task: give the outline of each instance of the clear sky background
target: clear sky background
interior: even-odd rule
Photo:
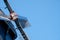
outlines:
[[[28,36],[29,36],[30,40],[60,40],[60,0],[9,0],[10,3],[12,8],[13,8],[13,9],[18,15],[27,17],[31,25],[30,27],[24,29],[24,30]],[[3,0],[1,0],[0,3],[0,7],[5,13],[9,15],[9,13],[7,9],[4,9],[5,5],[4,6]],[[18,33],[19,33],[19,32],[18,31]],[[19,38],[18,37],[18,39],[19,39]]]

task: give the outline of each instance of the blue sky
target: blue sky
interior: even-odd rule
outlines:
[[[24,29],[24,30],[27,34],[29,36],[30,40],[60,40],[60,0],[9,0],[10,3],[14,11],[19,15],[27,17],[31,25],[30,27]],[[5,6],[2,0],[0,2],[1,7],[0,5],[0,7],[6,14],[7,12],[9,16],[9,13],[7,9],[4,9]],[[2,4],[3,4],[3,5],[2,6]]]

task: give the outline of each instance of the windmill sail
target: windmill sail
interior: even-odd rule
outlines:
[[[16,16],[15,13],[10,6],[7,0],[4,0],[5,3],[11,15],[11,17],[10,15],[11,19],[13,19],[16,24],[16,25],[19,30],[21,34],[24,39],[25,40],[29,40],[23,29],[26,25],[27,21],[27,20],[19,18],[17,14]]]

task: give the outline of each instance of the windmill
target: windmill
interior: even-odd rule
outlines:
[[[21,34],[24,40],[29,40],[23,29],[26,28],[26,26],[28,26],[29,25],[29,23],[26,17],[19,16],[12,9],[7,0],[3,0],[6,6],[7,9],[7,8],[10,14],[10,16],[9,17],[5,15],[1,9],[1,12],[3,15],[0,16],[2,18],[4,19],[4,22],[2,23],[3,26],[3,23],[5,23],[7,26],[10,26],[8,28],[6,28],[7,30],[6,31],[8,33],[11,34],[11,37],[12,39],[11,40],[15,40],[16,37],[17,37],[16,31],[15,31],[15,28],[13,27],[13,24],[11,23],[11,20],[14,21],[16,25],[18,30],[18,29]],[[3,40],[7,40],[5,38]],[[5,20],[7,20],[5,21]],[[14,33],[12,34],[12,33]],[[4,16],[5,15],[5,16]],[[5,18],[5,19],[4,18]],[[1,23],[1,22],[0,23]]]

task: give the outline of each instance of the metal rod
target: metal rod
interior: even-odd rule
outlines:
[[[10,6],[7,0],[4,0],[5,4],[7,7],[10,13],[13,13],[14,12]]]

